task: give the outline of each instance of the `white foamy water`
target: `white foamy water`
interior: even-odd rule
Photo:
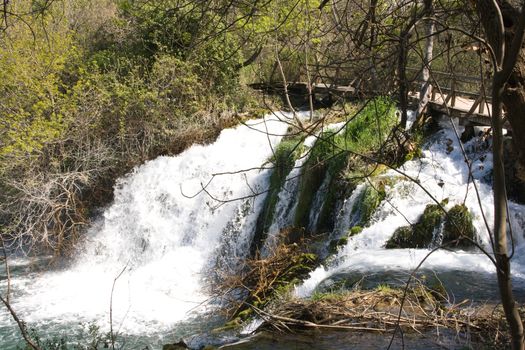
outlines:
[[[429,249],[384,249],[385,244],[397,228],[416,222],[428,204],[434,203],[427,193],[418,185],[403,178],[401,174],[391,170],[382,177],[395,179],[393,186],[387,186],[387,200],[383,201],[373,217],[370,225],[359,234],[350,238],[347,243],[327,265],[316,269],[304,283],[296,288],[296,295],[303,297],[310,295],[322,281],[338,273],[401,270],[411,270],[417,267],[430,251]],[[490,178],[492,167],[492,159],[485,140],[476,137],[465,145],[469,158],[473,160],[472,170],[481,198],[481,205],[478,201],[472,179],[469,180],[468,170],[457,139],[449,122],[442,121],[443,129],[434,136],[424,149],[422,158],[408,162],[399,170],[417,180],[433,196],[439,201],[448,199],[447,209],[464,202],[474,216],[474,223],[480,243],[487,251],[491,252],[489,237],[482,215],[484,211],[488,223],[492,226],[493,216],[493,206],[491,186],[484,178]],[[426,259],[421,268],[436,270],[457,270],[493,273],[495,269],[488,257],[479,252],[453,251],[439,250]],[[510,202],[509,206],[511,223],[514,230],[517,252],[512,262],[514,277],[523,280],[525,268],[525,206]],[[352,219],[346,218],[338,221],[338,230],[349,230]],[[350,215],[351,207],[343,209]]]
[[[94,321],[104,329],[109,329],[110,294],[115,278],[124,270],[115,284],[112,309],[114,329],[126,334],[147,335],[170,330],[177,322],[184,319],[210,297],[207,293],[211,286],[204,280],[220,271],[220,267],[230,266],[247,253],[254,227],[264,196],[250,197],[257,192],[267,190],[270,171],[258,169],[272,153],[272,149],[286,132],[287,124],[277,119],[288,117],[280,113],[262,119],[250,121],[245,125],[223,131],[215,143],[206,146],[196,145],[175,157],[160,157],[137,168],[129,175],[119,180],[115,190],[115,201],[105,212],[100,222],[88,231],[86,244],[79,249],[73,265],[64,271],[17,276],[12,281],[12,305],[24,321],[45,331],[53,324],[68,325]],[[0,348],[4,348],[20,337],[14,327],[10,335],[0,329]],[[14,324],[5,308],[0,308],[0,325]],[[247,199],[228,202],[243,197]]]

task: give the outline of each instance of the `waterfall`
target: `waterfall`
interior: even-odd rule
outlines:
[[[28,274],[13,278],[13,306],[23,320],[36,327],[40,325],[48,330],[54,325],[96,321],[105,330],[108,326],[111,290],[115,281],[112,309],[114,328],[125,334],[145,335],[170,330],[176,322],[188,317],[190,312],[208,300],[210,287],[205,281],[236,263],[248,253],[254,227],[264,196],[254,196],[266,190],[271,170],[260,168],[272,154],[272,150],[286,132],[290,116],[281,112],[222,132],[215,143],[208,145],[195,145],[176,157],[160,157],[137,168],[117,182],[114,201],[105,211],[102,218],[86,233],[84,245],[80,247],[72,265],[63,270]],[[16,328],[7,336],[0,325],[0,344],[11,344],[17,337]],[[0,324],[15,325],[3,307],[0,312]],[[114,281],[122,270],[122,277]]]
[[[293,224],[293,220],[297,203],[297,196],[301,173],[303,165],[308,157],[303,156],[296,160],[293,168],[287,176],[283,185],[283,186],[278,195],[278,200],[273,217],[272,223],[268,230],[266,239],[262,250],[262,254],[265,255],[269,254],[272,248],[274,248],[278,241],[278,235],[284,228],[289,227]]]
[[[145,338],[161,338],[173,331],[179,321],[186,321],[214,308],[213,291],[216,278],[239,269],[241,261],[249,255],[258,222],[264,207],[272,170],[264,166],[274,155],[274,149],[286,132],[291,115],[276,113],[235,128],[224,130],[214,144],[193,146],[176,157],[160,157],[137,168],[116,183],[114,201],[104,212],[103,216],[87,231],[72,263],[64,269],[39,272],[28,270],[12,277],[12,305],[22,319],[35,328],[43,328],[47,334],[58,334],[65,329],[69,331],[82,323],[96,322],[103,330],[108,330],[111,291],[114,285],[112,312],[114,328],[121,334]],[[492,223],[491,157],[489,141],[480,136],[464,144],[472,166],[473,181],[469,176],[460,147],[450,123],[442,122],[442,129],[429,139],[423,150],[423,157],[407,162],[396,171],[390,170],[372,180],[384,183],[386,196],[371,216],[363,220],[361,204],[371,182],[359,183],[351,193],[339,189],[338,196],[332,196],[328,228],[325,245],[318,253],[324,258],[332,251],[331,242],[338,241],[338,250],[301,285],[296,287],[296,294],[301,297],[309,295],[330,278],[348,272],[371,273],[385,271],[410,271],[429,253],[430,249],[386,249],[385,245],[398,227],[415,223],[432,200],[421,186],[448,209],[463,202],[472,214],[478,242],[489,251],[489,236],[484,224],[483,215]],[[296,161],[278,190],[262,251],[266,255],[276,244],[279,232],[294,225],[302,174],[309,150],[315,145],[316,136],[308,136],[303,143],[306,150]],[[478,251],[457,249],[453,251],[438,250],[425,261],[423,268],[441,271],[464,271],[476,273],[495,273],[490,260]],[[510,218],[517,250],[512,263],[514,277],[525,282],[525,206],[509,202]],[[305,226],[308,231],[316,231],[321,211],[326,203],[333,177],[326,171],[309,202]],[[6,310],[0,310],[0,344],[3,349],[15,349],[19,338],[16,326]],[[442,239],[443,225],[436,227],[431,247]],[[22,258],[13,262],[18,271],[27,269]],[[327,125],[327,130],[340,131],[345,124]],[[416,179],[417,183],[407,180],[400,172]],[[363,225],[349,235],[349,230],[357,225]],[[5,293],[5,280],[0,286],[0,292]],[[474,183],[482,200],[478,203]]]
[[[464,145],[472,162],[472,173],[481,198],[479,202],[456,136],[450,123],[446,120],[441,122],[442,129],[429,140],[423,150],[423,157],[404,164],[399,170],[417,180],[418,184],[407,180],[397,172],[392,170],[380,176],[390,184],[387,189],[387,197],[375,212],[371,224],[358,234],[348,238],[348,243],[339,250],[335,258],[331,259],[323,266],[315,270],[305,282],[296,288],[296,294],[302,297],[310,295],[323,282],[338,274],[354,272],[369,273],[396,270],[409,271],[417,267],[431,249],[384,249],[385,244],[397,228],[417,221],[427,205],[434,202],[419,185],[423,186],[439,201],[447,200],[446,210],[463,201],[472,214],[478,241],[487,251],[491,252],[488,233],[483,220],[483,212],[490,226],[493,220],[493,206],[491,184],[492,159],[488,140],[476,137]],[[487,257],[478,251],[457,251],[438,250],[427,258],[422,267],[428,269],[446,271],[456,270],[480,273],[495,273],[495,268]],[[525,206],[510,202],[509,206],[511,222],[517,251],[512,262],[514,276],[524,285],[525,257]],[[339,224],[344,222],[340,219]]]

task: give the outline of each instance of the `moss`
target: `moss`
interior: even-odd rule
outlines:
[[[397,248],[427,248],[432,241],[435,229],[440,226],[444,219],[445,215],[440,206],[433,204],[428,204],[415,225],[411,226],[404,226],[397,229],[396,230],[393,235],[387,242],[385,247],[388,249]]]
[[[338,177],[332,177],[328,187],[328,190],[325,196],[317,222],[317,228],[319,232],[330,232],[334,229],[336,217],[337,216],[336,207],[337,203],[345,198],[345,194],[349,191],[351,191],[356,187],[351,183],[349,183]]]
[[[434,204],[430,204],[426,206],[426,207],[419,221],[414,228],[415,233],[422,237],[430,243],[434,230],[439,227],[443,220],[445,216],[445,214],[439,205]]]
[[[371,186],[367,187],[363,195],[362,205],[361,210],[361,216],[360,225],[367,225],[371,217],[381,202],[385,199],[386,195],[384,185],[380,185],[375,188]]]
[[[346,245],[348,242],[348,237],[340,237],[342,238],[332,240],[329,245],[329,250],[330,252],[335,253],[337,250],[337,248]]]
[[[252,316],[253,312],[253,309],[249,308],[247,308],[237,314],[237,316],[239,319],[244,321],[245,320]]]
[[[362,227],[366,227],[369,223],[372,216],[380,204],[386,197],[385,185],[384,182],[379,182],[371,186],[367,186],[361,195],[357,203],[354,207],[351,215],[353,216],[359,213],[359,220],[357,221],[357,225]]]
[[[296,160],[300,157],[303,147],[302,143],[304,139],[301,135],[290,137],[286,137],[276,148],[270,161],[273,165],[274,169],[270,178],[269,190],[262,210],[258,218],[256,228],[252,245],[250,250],[252,255],[260,248],[267,232],[273,220],[273,216],[278,200],[278,195],[286,180],[287,176],[293,168]]]
[[[456,246],[467,247],[472,246],[472,242],[469,240],[475,240],[475,235],[476,231],[473,222],[472,215],[464,204],[456,205],[449,210],[444,226],[443,235],[443,243],[447,243],[458,240]]]
[[[298,199],[294,221],[294,225],[298,227],[307,227],[308,223],[311,206],[316,193],[319,189],[327,173],[329,160],[334,159],[334,148],[330,141],[333,139],[333,133],[323,133],[311,150],[309,157],[303,168],[299,189]]]
[[[400,248],[409,248],[413,246],[412,238],[413,234],[412,226],[403,226],[396,229],[393,235],[387,242],[385,248],[389,249]]]
[[[324,199],[318,219],[317,226],[320,231],[329,231],[333,229],[335,205],[344,192],[344,186],[354,181],[344,182],[342,174],[349,165],[349,155],[353,152],[364,154],[372,154],[379,150],[397,122],[394,103],[390,99],[383,97],[378,97],[368,103],[359,113],[348,116],[347,123],[343,129],[336,134],[331,131],[322,133],[310,152],[309,158],[304,167],[299,189],[298,203],[296,209],[294,225],[298,227],[308,227],[312,202],[326,176],[330,176],[329,189]],[[384,193],[376,194],[368,193],[364,199],[363,222],[368,221],[373,212],[384,197]],[[367,171],[363,171],[363,167],[368,165],[358,157],[352,161],[357,170],[355,178],[361,178],[365,172],[369,175]],[[376,174],[384,171],[387,167],[377,166],[370,171]]]
[[[363,227],[359,226],[353,226],[349,231],[349,237],[355,236],[363,231]]]

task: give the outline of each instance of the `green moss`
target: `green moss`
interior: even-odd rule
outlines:
[[[445,215],[440,206],[433,204],[428,204],[415,225],[399,227],[394,233],[392,237],[388,240],[385,247],[388,249],[397,248],[427,248],[432,241],[435,229],[440,226],[444,219]]]
[[[349,155],[353,152],[368,154],[374,153],[382,146],[397,121],[394,104],[389,98],[379,97],[369,102],[359,113],[347,117],[347,123],[343,129],[336,134],[331,131],[322,133],[310,152],[309,158],[305,164],[299,188],[298,202],[295,215],[294,225],[298,227],[307,227],[312,203],[315,196],[326,176],[330,176],[330,183],[318,219],[317,226],[319,230],[329,231],[333,226],[335,205],[345,191],[344,187],[349,182],[344,182],[342,173],[348,167]],[[374,211],[384,197],[384,192],[374,193],[370,191],[363,198],[363,222],[367,222]],[[372,172],[383,172],[385,167],[376,167]],[[359,170],[355,176],[359,178],[363,177],[364,170]]]
[[[352,216],[359,212],[359,220],[357,221],[357,225],[363,227],[367,226],[373,214],[382,201],[386,198],[385,186],[384,182],[379,182],[371,186],[370,184],[366,187],[352,211]]]
[[[294,220],[294,226],[299,227],[307,227],[308,223],[311,206],[316,193],[319,189],[327,173],[328,167],[330,160],[335,159],[335,149],[331,143],[333,137],[333,133],[323,133],[320,138],[311,149],[309,157],[304,166],[300,183],[299,188],[298,200]]]
[[[415,233],[419,235],[423,240],[423,237],[426,242],[427,239],[429,244],[431,239],[432,239],[432,235],[435,229],[440,226],[445,216],[445,214],[441,208],[441,207],[435,204],[431,204],[426,206],[422,216],[417,223],[414,228]],[[430,237],[430,240],[427,238]]]
[[[239,319],[244,321],[245,320],[252,316],[253,312],[253,309],[249,308],[247,308],[237,314],[237,316]]]
[[[348,242],[348,237],[340,237],[342,238],[332,240],[329,245],[329,250],[334,253],[336,252],[338,247],[346,245]]]
[[[354,185],[345,181],[338,176],[336,177],[332,177],[328,187],[328,190],[325,196],[318,219],[317,228],[319,232],[330,232],[333,230],[337,213],[336,210],[336,206],[339,201],[343,200],[347,192],[353,190]]]
[[[366,225],[369,221],[374,212],[382,201],[386,198],[386,194],[383,184],[375,188],[369,185],[364,192],[363,197],[361,209],[361,216],[360,225]]]
[[[393,235],[387,242],[385,248],[389,249],[402,248],[409,248],[413,246],[412,238],[413,234],[412,226],[403,226],[396,229]]]
[[[363,227],[359,226],[353,226],[349,231],[349,237],[355,236],[363,231]]]
[[[292,137],[288,137],[282,140],[276,148],[270,161],[273,165],[274,169],[270,178],[270,184],[268,193],[262,210],[258,218],[251,250],[252,255],[259,249],[265,238],[266,233],[273,220],[273,216],[278,200],[278,195],[286,180],[287,176],[293,168],[296,160],[300,157],[303,150],[303,143],[304,138],[300,135]]]
[[[464,204],[460,205],[456,205],[449,210],[444,226],[443,235],[443,243],[447,243],[458,240],[456,245],[464,247],[472,246],[472,242],[467,239],[474,241],[476,229],[474,228],[472,215]]]

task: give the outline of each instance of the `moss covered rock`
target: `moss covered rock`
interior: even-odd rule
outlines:
[[[473,218],[467,207],[462,204],[460,205],[456,205],[449,210],[444,226],[443,233],[443,244],[456,241],[455,246],[466,247],[472,246],[472,241],[474,241],[476,231],[473,224]]]
[[[412,240],[413,236],[413,231],[411,226],[403,226],[396,229],[393,235],[387,242],[385,247],[388,249],[401,248],[408,248],[413,246],[414,244]]]
[[[432,241],[435,231],[442,223],[445,217],[445,214],[439,205],[429,204],[426,208],[416,224],[412,226],[404,226],[397,229],[396,230],[393,235],[387,242],[385,247],[388,249],[397,248],[424,248],[429,246]]]
[[[368,186],[364,192],[361,204],[361,212],[360,225],[363,226],[369,223],[370,219],[377,208],[384,199],[385,199],[386,195],[385,189],[383,184],[379,183],[376,187]]]

